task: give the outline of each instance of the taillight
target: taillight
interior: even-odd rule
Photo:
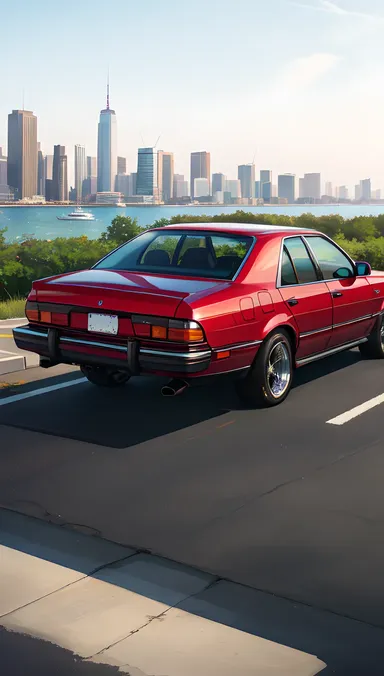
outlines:
[[[193,321],[159,319],[155,317],[136,316],[132,316],[132,322],[136,336],[145,338],[146,337],[164,341],[180,342],[185,343],[192,343],[204,341],[204,334],[202,329],[198,323]]]
[[[203,332],[201,328],[196,322],[180,321],[174,320],[170,320],[169,325],[168,335],[168,339],[173,341],[180,342],[200,342],[204,340],[204,336]]]
[[[39,310],[37,303],[27,301],[25,312],[27,317],[30,322],[35,323],[40,323],[57,325],[62,326],[69,326],[69,315],[66,313],[53,312],[47,311],[43,309]]]
[[[39,310],[28,306],[30,305],[27,303],[25,312],[26,316],[30,322],[39,322],[40,316]]]
[[[52,317],[51,312],[45,311],[41,311],[40,314],[40,320],[42,323],[46,323],[50,324],[52,320]]]

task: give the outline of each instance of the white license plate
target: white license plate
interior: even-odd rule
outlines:
[[[110,334],[117,335],[118,333],[118,316],[89,313],[88,316],[88,331],[93,332]]]

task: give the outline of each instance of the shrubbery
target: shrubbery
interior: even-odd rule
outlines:
[[[16,243],[6,243],[5,238],[5,230],[0,230],[0,301],[15,296],[25,296],[29,292],[33,280],[70,271],[88,268],[114,248],[142,232],[136,220],[119,215],[114,218],[111,224],[99,239],[91,240],[85,236],[73,238],[58,238],[51,241],[31,239]],[[163,226],[167,224],[195,222],[230,222],[284,225],[316,229],[332,237],[356,260],[367,260],[375,269],[384,269],[384,215],[361,217],[345,220],[340,215],[321,216],[317,217],[310,213],[296,216],[261,213],[257,214],[238,211],[236,213],[216,215],[176,215],[169,220],[161,219],[153,223],[150,227]]]

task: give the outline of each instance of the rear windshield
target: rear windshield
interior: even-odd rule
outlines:
[[[168,232],[150,230],[114,251],[93,267],[97,269],[119,270],[124,271],[172,274],[181,276],[202,277],[225,279],[232,279],[252,245],[254,238],[249,236],[218,234],[210,232],[182,231],[173,230]]]

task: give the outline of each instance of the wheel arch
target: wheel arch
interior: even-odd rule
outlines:
[[[283,321],[276,323],[271,324],[266,327],[263,338],[263,342],[274,332],[278,330],[284,330],[288,335],[290,339],[292,350],[293,357],[295,354],[298,346],[299,338],[297,331],[293,325],[282,318]]]

